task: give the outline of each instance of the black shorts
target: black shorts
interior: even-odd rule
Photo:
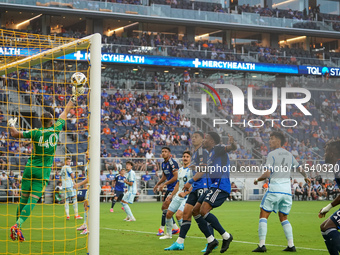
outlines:
[[[206,191],[202,197],[200,197],[198,202],[202,203],[205,202],[209,203],[213,208],[216,208],[222,205],[227,198],[229,197],[229,193],[222,190],[218,188],[213,187]]]
[[[201,188],[203,189],[198,189],[194,191],[192,191],[189,195],[187,199],[186,204],[191,204],[189,205],[195,206],[195,205],[198,201],[201,196],[207,191],[207,188]]]
[[[170,191],[171,190],[167,190],[165,193],[165,194],[163,198],[163,203],[167,197],[172,194],[172,190]]]
[[[121,201],[124,195],[124,191],[116,191],[115,197],[116,196],[117,197],[117,201]]]
[[[338,210],[331,216],[330,217],[330,218],[334,223],[336,225],[337,229],[340,229],[340,209]]]

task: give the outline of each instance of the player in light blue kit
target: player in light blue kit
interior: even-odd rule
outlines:
[[[305,172],[290,152],[282,148],[285,142],[285,138],[283,133],[275,131],[270,134],[269,145],[272,150],[267,157],[266,165],[264,166],[263,173],[260,177],[253,181],[256,186],[258,182],[269,178],[269,186],[267,191],[263,198],[260,206],[261,210],[258,230],[259,240],[259,246],[252,252],[266,252],[265,242],[267,231],[267,220],[271,212],[279,213],[279,218],[288,242],[288,247],[282,251],[292,252],[296,251],[293,241],[293,236],[292,227],[287,218],[292,206],[292,200],[290,176],[292,170],[298,170],[304,177],[306,182],[310,182]]]
[[[128,190],[124,195],[122,199],[121,203],[127,215],[127,217],[123,220],[128,221],[136,221],[135,217],[134,217],[128,204],[133,204],[137,191],[137,187],[135,171],[133,169],[132,171],[133,165],[134,165],[132,161],[127,161],[126,164],[127,177],[124,181],[127,186],[128,186]]]
[[[76,190],[73,188],[74,184],[73,181],[74,175],[70,166],[71,164],[71,158],[67,157],[65,160],[65,165],[62,167],[61,172],[61,177],[63,190],[65,191],[65,209],[67,217],[67,221],[68,220],[70,219],[69,210],[69,201],[71,200],[73,204],[75,219],[83,219],[82,217],[78,215],[78,207]]]
[[[326,220],[320,225],[321,232],[330,255],[338,255],[340,251],[340,234],[338,230],[340,229],[340,209],[335,212]],[[331,165],[335,175],[335,180],[338,186],[340,186],[340,140],[334,140],[336,141],[331,141],[326,144],[325,151],[325,163]],[[333,202],[329,204],[320,210],[319,214],[319,218],[325,217],[326,213],[332,208],[340,204],[340,195],[338,195]]]
[[[186,182],[193,177],[191,169],[189,167],[191,163],[191,151],[184,151],[182,156],[183,166],[178,171],[178,181],[172,193],[166,197],[166,201],[171,201],[167,211],[166,218],[166,227],[167,233],[163,236],[160,237],[160,239],[172,239],[172,231],[173,223],[172,218],[175,212],[179,210],[183,211],[187,198],[187,196],[191,191],[191,190],[184,192],[182,190]]]

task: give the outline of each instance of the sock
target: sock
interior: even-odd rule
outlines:
[[[135,218],[134,217],[128,204],[123,203],[123,208],[124,206],[125,211],[129,217],[130,216],[131,218]]]
[[[180,237],[178,237],[176,242],[179,244],[184,244],[184,239]]]
[[[72,198],[73,207],[75,216],[78,216],[78,208],[77,197],[73,197],[75,198]]]
[[[172,236],[172,219],[170,218],[171,219],[166,219],[166,230],[168,235]]]
[[[259,223],[258,231],[259,239],[259,245],[261,248],[264,244],[265,246],[265,242],[267,231],[267,219],[265,218],[260,218]]]
[[[189,230],[191,226],[191,221],[185,220],[184,219],[180,229],[179,237],[177,240],[178,244],[179,242],[179,238],[184,239],[183,240],[183,244],[184,242],[185,237],[186,239],[186,235]]]
[[[111,208],[112,208],[116,205],[114,204],[118,201],[115,199],[112,200]]]
[[[87,225],[87,210],[84,210],[84,224]]]
[[[212,213],[207,213],[203,218],[209,223],[210,223],[213,228],[218,231],[221,235],[225,233],[226,232],[219,222],[215,215],[211,214]]]
[[[178,224],[180,228],[183,222],[183,219],[179,219],[181,220],[178,220]]]
[[[284,220],[286,221],[281,222],[281,224],[283,228],[286,238],[288,242],[288,246],[291,247],[295,246],[294,245],[293,240],[293,236],[292,227],[289,221],[288,220]]]
[[[67,216],[69,216],[69,203],[68,199],[66,199],[65,204],[65,211]]]
[[[195,221],[197,222],[198,226],[203,234],[204,234],[207,239],[209,237],[212,236],[209,230],[207,222],[206,222],[200,214],[196,215],[198,216],[194,216]]]
[[[214,228],[210,225],[212,224],[208,223],[209,230],[211,233],[213,237],[214,235]]]
[[[161,228],[162,226],[164,231],[164,229],[165,223],[167,211],[167,209],[166,209],[165,210],[164,209],[162,213],[161,224]]]
[[[17,214],[16,219],[17,221],[20,215],[22,210],[27,203],[29,197],[27,197],[21,196],[19,204],[17,208]]]
[[[173,229],[178,229],[178,227],[173,217],[172,216]]]
[[[25,205],[21,211],[21,214],[17,221],[18,226],[21,227],[22,223],[26,221],[29,216],[30,216],[31,212],[34,208],[39,199],[34,197],[32,197],[30,196],[26,205]]]
[[[340,251],[340,233],[334,228],[332,228],[325,231],[326,232],[321,232],[323,236],[324,240],[330,255],[336,255],[340,254],[337,252]]]

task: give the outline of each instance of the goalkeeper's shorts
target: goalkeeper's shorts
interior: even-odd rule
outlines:
[[[30,193],[39,197],[41,197],[43,192],[44,192],[46,185],[48,184],[50,175],[51,169],[50,167],[42,167],[26,166],[23,175],[21,189],[23,193]]]

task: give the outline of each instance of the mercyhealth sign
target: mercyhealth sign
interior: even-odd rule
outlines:
[[[242,62],[218,60],[210,60],[195,58],[185,58],[167,57],[144,55],[126,54],[106,53],[102,53],[101,58],[103,63],[115,63],[145,65],[171,67],[194,68],[201,68],[221,70],[247,71],[256,72],[287,74],[325,75],[325,73],[329,73],[330,76],[340,76],[340,68],[334,67],[306,66],[275,64],[264,63]],[[0,47],[0,56],[30,56],[42,52],[40,49],[32,48]],[[86,52],[79,51],[59,58],[57,59],[83,61],[87,60],[89,56]]]

